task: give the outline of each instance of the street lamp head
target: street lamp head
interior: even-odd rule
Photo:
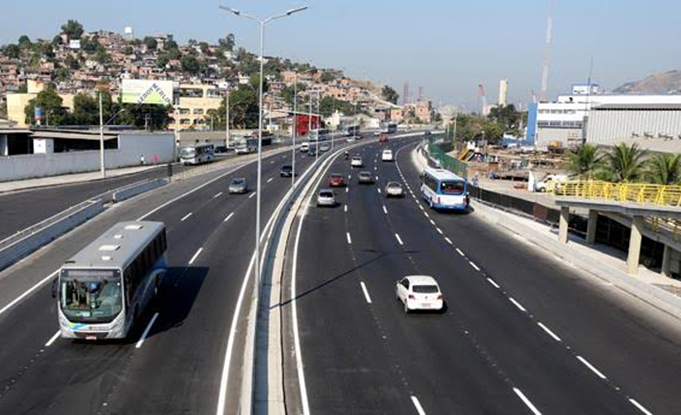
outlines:
[[[227,6],[224,6],[220,5],[219,8],[232,13],[238,16],[242,13],[238,10]]]
[[[309,6],[304,6],[302,7],[301,7],[289,10],[286,13],[287,16],[289,16],[295,13],[303,11],[309,8],[307,7]]]

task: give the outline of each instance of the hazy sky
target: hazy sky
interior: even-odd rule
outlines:
[[[266,54],[286,56],[325,67],[345,68],[349,75],[391,84],[401,95],[404,82],[409,80],[414,94],[420,85],[434,102],[465,104],[470,109],[477,107],[477,85],[482,82],[487,88],[489,101],[496,100],[499,79],[509,78],[510,102],[528,102],[532,90],[539,91],[545,43],[547,0],[419,0],[232,0],[228,3],[215,0],[196,0],[179,2],[164,0],[120,0],[107,2],[87,0],[34,0],[6,2],[0,9],[0,43],[14,42],[23,33],[32,38],[52,37],[68,18],[78,19],[89,30],[102,29],[121,32],[125,26],[133,26],[137,36],[170,33],[183,42],[190,38],[213,41],[229,32],[234,32],[238,43],[255,52],[258,44],[256,24],[218,10],[218,4],[226,4],[264,17],[300,5],[310,5],[309,11],[274,22],[267,30]],[[586,81],[592,57],[594,62],[593,78],[607,90],[654,73],[681,67],[680,41],[681,37],[681,2],[677,0],[555,0],[553,57],[549,79],[549,97],[568,91],[572,82]]]

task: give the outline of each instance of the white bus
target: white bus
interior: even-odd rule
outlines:
[[[204,163],[208,163],[213,161],[215,157],[214,152],[214,144],[203,144],[187,147],[181,148],[180,157],[181,162],[185,165],[195,165]]]
[[[397,124],[393,123],[383,123],[382,125],[381,123],[381,128],[380,133],[387,134],[392,134],[397,132]]]
[[[235,151],[237,155],[254,153],[258,151],[258,138],[250,138],[244,137],[244,139],[238,142],[235,147]]]
[[[360,132],[360,126],[358,125],[352,125],[348,126],[346,131],[346,135],[350,137],[353,137],[359,134]]]
[[[320,141],[327,141],[331,139],[330,132],[328,129],[315,129],[317,130],[313,130],[308,133],[308,140],[311,142]]]
[[[167,247],[165,227],[162,222],[123,222],[114,226],[65,263],[60,270],[53,295],[57,298],[59,324],[62,338],[68,338],[92,340],[125,338],[140,316],[157,294],[167,269],[166,251]]]
[[[455,174],[447,170],[427,167],[421,175],[422,182],[421,189],[422,196],[429,204],[432,209],[452,210],[467,210],[469,207],[469,198],[466,180]]]

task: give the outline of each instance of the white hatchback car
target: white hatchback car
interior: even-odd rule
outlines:
[[[396,298],[403,303],[405,313],[416,310],[444,311],[444,297],[435,279],[430,276],[407,276],[396,283]]]
[[[381,158],[383,162],[390,162],[394,161],[394,158],[392,150],[388,149],[384,149],[386,150],[383,150]]]
[[[385,190],[385,194],[387,198],[392,197],[403,197],[404,193],[403,188],[401,184],[397,182],[391,181],[386,186]]]
[[[353,156],[351,162],[351,167],[359,167],[359,168],[363,167],[363,161],[361,156]]]
[[[321,189],[318,194],[317,199],[317,207],[335,207],[336,205],[335,192],[330,189]]]

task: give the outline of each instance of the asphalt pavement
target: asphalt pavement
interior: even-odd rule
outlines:
[[[340,205],[332,209],[310,206],[303,222],[295,277],[298,333],[301,347],[290,359],[301,356],[310,412],[329,414],[367,413],[376,414],[676,414],[681,400],[678,395],[681,344],[678,323],[654,309],[538,252],[526,242],[507,236],[474,215],[433,212],[420,198],[418,172],[411,162],[411,146],[397,140],[386,145],[398,152],[397,163],[380,162],[381,145],[367,146],[360,150],[366,167],[352,170],[344,160],[337,160],[328,171],[351,177],[348,188],[337,190]],[[437,278],[447,300],[447,312],[405,314],[394,296],[395,281],[407,275],[431,275]],[[401,199],[385,199],[384,188],[388,181],[404,182],[407,196]],[[356,177],[359,170],[370,170],[377,179],[375,185],[357,185]],[[290,397],[299,394],[298,381],[287,384]],[[296,399],[288,399],[296,411],[301,406]]]

